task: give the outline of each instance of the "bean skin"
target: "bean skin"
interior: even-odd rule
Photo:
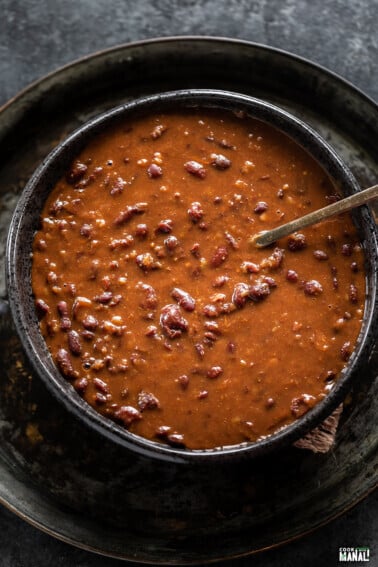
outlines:
[[[204,168],[202,164],[193,160],[185,163],[184,166],[187,172],[194,176],[200,178],[198,179],[203,179],[206,177],[207,173],[206,169]]]
[[[172,339],[180,337],[182,333],[188,331],[188,324],[187,320],[183,317],[180,309],[178,305],[173,304],[169,304],[162,308],[161,313],[160,320],[160,324],[162,328],[164,333],[168,338]]]
[[[188,214],[191,221],[195,223],[199,221],[203,218],[204,213],[200,202],[192,202],[188,210]]]
[[[138,421],[142,419],[142,415],[140,411],[138,411],[135,407],[131,406],[122,406],[114,413],[114,417],[117,421],[121,421],[126,428],[134,422],[134,421]]]
[[[302,250],[307,247],[307,243],[305,235],[301,233],[296,233],[294,234],[289,236],[287,242],[288,249],[292,252],[296,252]]]
[[[66,179],[69,184],[73,185],[82,179],[86,173],[88,169],[88,167],[83,163],[77,160],[72,164],[70,169],[66,175]]]
[[[254,212],[257,214],[261,214],[267,211],[268,209],[269,208],[267,203],[263,201],[261,201],[257,203],[254,209]]]
[[[141,202],[134,205],[128,206],[122,211],[118,215],[114,220],[114,224],[119,226],[124,224],[130,220],[133,216],[143,214],[147,209],[147,203]]]
[[[158,399],[152,393],[144,391],[141,391],[138,395],[138,407],[141,412],[145,411],[147,409],[152,410],[150,409],[155,409],[160,408],[160,403]]]
[[[354,284],[350,284],[349,289],[349,298],[350,302],[354,304],[358,303],[358,291],[355,285]]]
[[[35,303],[37,311],[38,317],[40,319],[41,319],[50,311],[50,307],[48,305],[45,301],[41,299],[37,299]]]
[[[60,301],[57,305],[57,309],[59,314],[61,318],[61,321],[60,326],[62,330],[67,330],[71,328],[71,320],[68,313],[68,306],[66,302],[64,301]]]
[[[140,302],[140,306],[144,309],[149,310],[155,310],[158,304],[158,300],[157,295],[155,289],[151,285],[143,283],[144,282],[139,282],[136,287],[144,292],[145,298]]]
[[[316,280],[311,280],[304,283],[304,291],[306,295],[312,296],[316,296],[320,295],[323,291],[323,288],[321,284]]]
[[[148,167],[147,172],[149,177],[153,179],[161,177],[163,175],[163,171],[161,167],[158,165],[154,163],[153,163]]]
[[[328,260],[328,255],[325,251],[321,250],[315,250],[313,253],[313,255],[317,260],[322,261]]]
[[[212,153],[210,157],[211,161],[211,163],[215,168],[219,170],[223,170],[228,169],[231,165],[231,161],[227,157],[222,154],[218,154]]]
[[[215,268],[218,267],[226,261],[228,257],[228,249],[223,246],[219,246],[215,251],[212,256],[210,262],[211,267]]]
[[[68,378],[76,378],[77,374],[74,370],[70,356],[66,349],[61,348],[57,352],[56,357],[56,361],[59,369],[64,376]]]
[[[80,338],[80,336],[77,331],[73,330],[71,330],[67,333],[68,345],[70,350],[73,355],[78,356],[82,353],[82,346]]]
[[[196,303],[194,299],[190,294],[179,288],[174,288],[171,293],[171,295],[178,303],[183,309],[189,312],[190,312],[194,311],[195,307],[195,303]]]
[[[207,373],[207,377],[213,379],[218,378],[223,372],[223,370],[221,366],[212,366]]]

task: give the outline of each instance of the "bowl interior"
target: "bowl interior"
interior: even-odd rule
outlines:
[[[31,254],[34,235],[39,225],[40,214],[47,197],[57,182],[86,143],[104,129],[125,117],[134,117],[171,108],[187,108],[202,107],[241,111],[282,131],[310,153],[334,181],[340,192],[346,195],[358,191],[359,187],[351,172],[322,138],[308,126],[284,111],[268,103],[247,96],[222,91],[190,90],[165,93],[142,98],[111,110],[92,120],[77,130],[51,152],[30,179],[20,198],[11,223],[7,246],[7,274],[8,294],[14,321],[25,351],[36,371],[56,397],[75,415],[102,434],[128,448],[145,455],[176,461],[205,461],[240,456],[257,456],[294,441],[318,424],[340,403],[366,360],[370,347],[375,339],[377,320],[376,280],[377,276],[377,246],[375,225],[367,207],[362,207],[354,212],[354,219],[358,229],[366,257],[367,297],[363,325],[353,354],[334,387],[324,400],[294,423],[258,442],[205,450],[193,450],[179,449],[144,439],[131,433],[107,418],[103,417],[81,398],[56,368],[39,329],[31,286]]]

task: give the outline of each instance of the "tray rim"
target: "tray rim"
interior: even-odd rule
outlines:
[[[252,41],[225,36],[199,35],[186,35],[160,36],[122,43],[103,49],[88,53],[54,69],[31,82],[24,87],[0,106],[0,116],[5,114],[21,103],[21,114],[23,99],[35,94],[38,99],[38,90],[60,75],[64,75],[68,70],[81,67],[93,61],[123,52],[127,50],[152,45],[187,42],[217,44],[225,46],[230,45],[245,47],[279,56],[308,68],[339,84],[353,96],[358,98],[371,107],[374,111],[378,111],[378,102],[350,81],[324,66],[307,58],[274,46]],[[30,525],[55,538],[72,546],[104,557],[146,564],[157,564],[152,560],[142,560],[134,557],[98,549],[89,544],[85,544],[61,533],[57,530],[49,527],[39,520],[27,513],[20,507],[0,495],[0,504]],[[224,560],[229,560],[253,555],[288,544],[316,531],[351,510],[369,495],[375,491],[376,486],[370,486],[367,490],[341,510],[329,516],[314,526],[307,530],[283,540],[261,548],[247,551],[231,553],[225,557],[212,558],[207,560],[201,559],[201,563],[208,564]],[[159,563],[167,565],[178,565],[197,564],[192,560],[174,561],[170,560]]]

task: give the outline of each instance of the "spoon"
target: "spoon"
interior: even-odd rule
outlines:
[[[378,198],[378,184],[354,194],[329,205],[321,209],[312,212],[304,216],[289,222],[285,224],[270,230],[262,231],[254,235],[249,238],[249,243],[259,248],[265,247],[279,239],[307,226],[316,224],[330,217],[350,210],[356,207],[360,206]]]

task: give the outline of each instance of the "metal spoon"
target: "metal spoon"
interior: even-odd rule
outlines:
[[[350,210],[356,207],[360,206],[378,198],[378,184],[354,194],[313,212],[271,230],[261,231],[249,238],[249,243],[259,248],[265,247],[279,239],[301,229],[310,225],[316,224],[330,217]]]

